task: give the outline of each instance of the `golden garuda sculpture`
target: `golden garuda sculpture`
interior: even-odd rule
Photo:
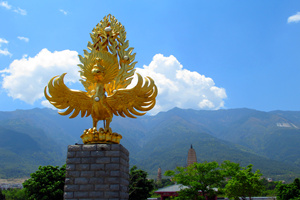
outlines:
[[[81,117],[92,115],[93,121],[93,127],[85,130],[81,137],[84,144],[99,143],[119,143],[122,136],[117,133],[113,133],[110,127],[113,115],[132,118],[143,115],[155,106],[157,92],[157,88],[153,80],[149,77],[143,78],[140,74],[136,73],[138,78],[137,84],[131,88],[127,88],[131,83],[135,72],[134,68],[137,62],[134,62],[135,54],[132,47],[129,48],[129,42],[126,38],[126,34],[124,26],[111,15],[107,15],[100,22],[93,30],[91,36],[92,42],[88,42],[88,50],[84,50],[84,55],[79,57],[81,64],[78,65],[80,68],[81,81],[86,91],[70,90],[64,83],[64,79],[65,73],[60,76],[53,77],[45,88],[44,93],[47,100],[58,109],[67,109],[58,113],[62,115],[71,115],[70,118],[75,118],[81,111]],[[97,122],[103,119],[104,127],[97,130]]]

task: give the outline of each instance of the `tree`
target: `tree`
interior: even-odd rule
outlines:
[[[225,175],[223,170],[222,170],[217,162],[206,162],[202,163],[194,163],[187,167],[177,167],[174,171],[170,170],[166,171],[165,176],[172,176],[173,180],[185,186],[188,186],[188,188],[184,189],[179,192],[179,199],[209,199],[215,197],[218,192],[213,189],[218,187],[222,184]],[[200,190],[202,196],[198,194]]]
[[[259,195],[263,189],[264,188],[261,180],[260,179],[262,175],[258,169],[254,174],[252,171],[252,165],[248,165],[248,167],[247,168],[243,168],[240,170],[234,175],[231,178],[226,185],[224,191],[225,189],[225,194],[230,198],[239,199],[239,197],[242,197],[242,199],[246,199],[246,197],[249,197],[250,199],[251,200],[253,196]]]
[[[148,180],[147,177],[147,172],[143,171],[144,170],[139,169],[138,170],[136,166],[133,166],[130,170],[130,175],[129,173],[130,178],[129,189],[129,200],[139,200],[146,199],[152,195],[150,194],[154,187],[154,183],[153,180]]]
[[[21,200],[28,199],[27,195],[25,191],[25,189],[22,189],[16,188],[14,189],[8,189],[4,191],[2,191],[4,195],[4,196],[3,200]],[[1,195],[0,196],[0,200],[2,200]]]
[[[49,166],[40,166],[38,170],[34,173],[30,174],[31,178],[27,180],[23,183],[23,187],[24,187],[26,192],[28,195],[28,199],[31,200],[36,200],[34,199],[43,200],[63,200],[64,186],[65,179],[66,167],[65,165],[60,168],[57,165],[56,167],[48,165]]]
[[[277,194],[277,198],[280,200],[291,199],[300,199],[300,182],[298,178],[296,178],[293,183],[289,184],[287,184],[279,183],[276,187]]]
[[[5,200],[5,195],[3,193],[2,189],[0,187],[0,200]]]

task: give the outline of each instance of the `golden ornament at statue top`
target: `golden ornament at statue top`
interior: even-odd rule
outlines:
[[[126,89],[131,82],[135,71],[134,67],[137,62],[134,62],[135,56],[132,52],[133,48],[129,46],[129,42],[126,38],[126,34],[124,26],[111,15],[107,15],[96,26],[93,30],[91,36],[92,42],[88,42],[88,46],[89,51],[84,50],[84,56],[78,55],[81,63],[78,65],[80,68],[81,81],[86,91],[71,90],[65,85],[63,80],[66,73],[53,77],[45,88],[44,93],[47,100],[58,109],[67,109],[58,113],[62,115],[67,115],[71,114],[70,118],[75,118],[81,111],[81,117],[92,115],[93,121],[93,128],[86,129],[81,137],[84,144],[99,143],[119,143],[122,136],[117,133],[113,133],[110,127],[110,123],[114,115],[135,118],[135,115],[139,116],[143,115],[154,107],[157,94],[157,88],[153,80],[149,77],[144,78],[137,72],[138,81],[135,87],[130,89]],[[97,124],[102,119],[104,123],[104,128],[97,129]]]

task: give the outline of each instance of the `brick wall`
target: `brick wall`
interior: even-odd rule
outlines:
[[[129,152],[120,144],[91,144],[89,145],[69,145],[68,148],[65,185],[64,194],[65,200],[86,200],[90,199],[113,200],[128,200],[129,170]]]

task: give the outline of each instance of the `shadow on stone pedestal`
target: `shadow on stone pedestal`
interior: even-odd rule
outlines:
[[[128,200],[129,170],[129,151],[120,144],[96,144],[84,145],[69,145],[68,148],[65,185],[64,192],[64,200],[87,200],[91,199],[112,200]]]

